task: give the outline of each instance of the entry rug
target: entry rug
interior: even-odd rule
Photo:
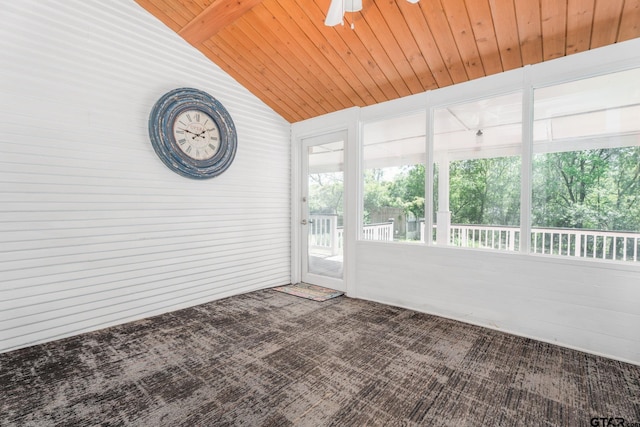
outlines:
[[[271,288],[277,291],[286,293],[300,297],[316,301],[323,301],[343,295],[344,292],[323,287],[304,283],[300,283],[296,284]]]

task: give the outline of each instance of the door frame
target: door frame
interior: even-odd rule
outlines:
[[[343,131],[347,131],[347,139],[345,143],[344,172],[344,222],[343,245],[343,277],[342,290],[349,296],[355,297],[357,293],[354,267],[356,236],[358,212],[358,181],[357,172],[360,162],[360,158],[358,148],[360,129],[359,119],[361,110],[358,106],[292,124],[291,129],[291,275],[291,283],[299,283],[301,279],[302,262],[301,257],[301,235],[302,227],[300,222],[302,218],[301,210],[301,168],[302,140]]]
[[[309,260],[308,232],[310,225],[310,219],[308,213],[308,202],[309,190],[308,185],[309,161],[308,148],[333,142],[342,141],[343,145],[343,157],[342,161],[343,167],[343,183],[346,177],[346,173],[344,169],[348,136],[347,130],[343,130],[320,135],[302,138],[300,142],[300,163],[301,167],[299,176],[300,182],[300,194],[298,198],[298,202],[300,206],[301,220],[299,225],[301,231],[299,240],[300,246],[301,270],[301,281],[311,284],[328,287],[334,289],[345,291],[344,281],[344,250],[343,253],[343,267],[342,278],[331,277],[309,272],[308,260]],[[343,220],[346,199],[344,185],[343,187]],[[308,224],[301,224],[306,220]]]

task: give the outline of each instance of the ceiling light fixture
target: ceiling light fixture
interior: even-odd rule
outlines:
[[[331,0],[324,24],[327,26],[334,26],[340,24],[344,25],[344,14],[347,12],[357,12],[362,10],[362,0]],[[406,0],[413,4],[417,3],[420,0]],[[354,25],[352,20],[351,27],[353,30]]]

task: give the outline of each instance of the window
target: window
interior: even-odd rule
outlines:
[[[448,104],[441,103],[444,97],[433,97],[439,104],[432,108],[433,123],[428,122],[425,111],[363,123],[363,222],[362,239],[367,240],[426,242],[436,245],[516,252],[522,250],[537,254],[622,261],[640,261],[640,84],[640,68],[534,89],[532,103],[532,139],[526,138],[527,157],[532,163],[523,165],[523,93],[519,90],[495,96]],[[428,127],[433,129],[433,175],[426,182],[433,196],[431,212],[425,200],[426,138]],[[425,215],[430,215],[431,230],[425,230]],[[521,195],[523,187],[532,193]],[[521,224],[521,218],[529,219],[528,223]]]
[[[532,176],[532,224],[531,251],[535,253],[596,258],[622,261],[638,259],[640,248],[640,87],[640,68],[538,89],[534,91],[534,132]]]
[[[425,194],[426,110],[411,114],[367,123],[363,127],[363,222],[362,239],[367,240],[417,242],[422,240],[421,232],[424,228]]]
[[[522,125],[522,93],[514,93],[472,102],[441,107],[434,110],[434,229],[431,235],[435,244],[511,251],[518,250],[520,234],[520,184]]]

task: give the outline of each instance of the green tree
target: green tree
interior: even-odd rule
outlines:
[[[343,208],[344,186],[342,173],[320,173],[309,175],[308,189],[309,195],[309,209],[311,213],[320,214],[337,214],[341,219],[343,214]]]
[[[367,169],[364,174],[364,179],[363,188],[364,192],[363,196],[364,223],[370,223],[372,213],[379,211],[383,208],[391,205],[391,199],[389,193],[390,182],[384,180],[384,174],[382,169]]]
[[[450,163],[450,198],[449,202],[452,213],[452,224],[518,225],[520,212],[520,157],[497,157],[497,158],[477,159],[454,161]]]
[[[609,148],[542,154],[534,157],[533,195],[533,225],[540,227],[557,227],[610,230],[625,230],[636,231],[640,229],[640,147]]]
[[[389,190],[393,206],[402,208],[406,213],[410,213],[416,218],[424,218],[425,212],[425,167],[421,164],[409,166],[404,166],[391,184]]]

